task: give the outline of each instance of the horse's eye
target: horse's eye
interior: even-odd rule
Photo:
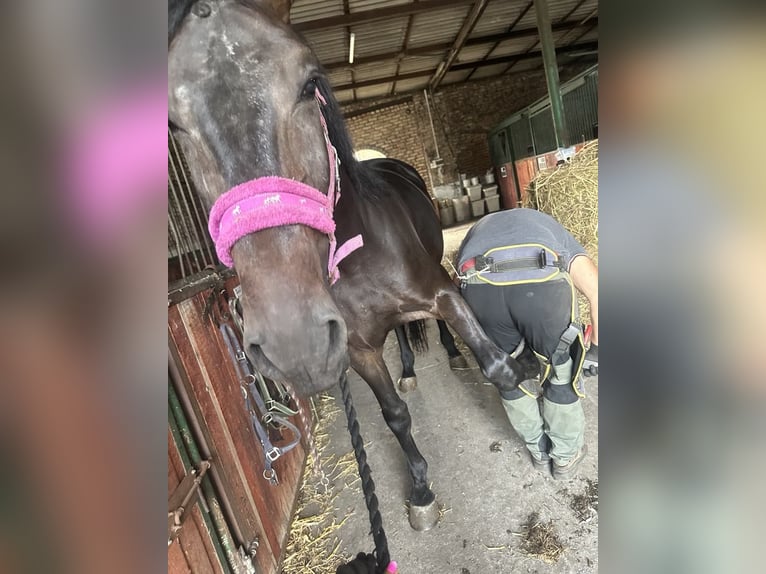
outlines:
[[[301,98],[306,100],[314,98],[316,90],[316,86],[315,79],[312,78],[305,84],[301,95]]]

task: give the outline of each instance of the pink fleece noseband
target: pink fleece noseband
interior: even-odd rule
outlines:
[[[321,111],[321,106],[327,103],[317,89],[315,97],[320,109],[320,118],[327,148],[330,172],[329,188],[326,195],[306,184],[293,180],[275,176],[263,177],[248,181],[234,187],[219,197],[214,204],[210,213],[208,228],[216,247],[216,251],[221,262],[230,267],[235,266],[230,252],[234,244],[244,236],[264,229],[294,224],[302,224],[328,235],[330,242],[328,273],[330,283],[334,284],[339,278],[338,263],[352,252],[364,245],[361,234],[355,236],[338,247],[335,238],[334,208],[340,197],[340,183],[338,169],[340,163],[336,150],[330,142],[326,123]]]

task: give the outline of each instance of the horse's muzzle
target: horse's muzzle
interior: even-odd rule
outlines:
[[[246,321],[245,341],[247,352],[255,366],[266,376],[273,379],[289,381],[300,396],[309,396],[327,389],[336,384],[349,365],[346,323],[337,312],[326,309],[316,311],[310,321],[304,320],[293,327],[282,324],[279,329],[269,329],[267,333],[258,333],[257,328],[251,329]]]

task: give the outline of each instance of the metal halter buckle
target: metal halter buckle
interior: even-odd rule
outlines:
[[[281,450],[277,447],[273,447],[272,450],[266,452],[265,454],[267,458],[270,462],[273,462],[277,460],[282,454]]]
[[[271,483],[275,485],[279,483],[277,474],[274,469],[267,469],[263,471],[263,478],[267,480]]]

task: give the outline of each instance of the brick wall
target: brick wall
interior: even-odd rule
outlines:
[[[542,69],[441,88],[437,91],[431,101],[431,109],[440,155],[445,162],[441,179],[436,170],[429,174],[428,161],[436,155],[423,92],[416,93],[407,101],[401,102],[401,97],[375,100],[366,100],[344,106],[348,126],[357,149],[374,148],[389,157],[403,160],[415,166],[429,185],[437,185],[458,180],[458,174],[481,175],[491,167],[487,137],[488,131],[505,118],[547,94],[546,80]],[[588,65],[564,67],[560,72],[561,82],[566,81],[585,69]],[[393,101],[394,105],[355,115],[358,111],[387,103]]]
[[[387,157],[400,159],[414,166],[428,184],[428,174],[423,145],[424,145],[414,102],[410,101],[353,117],[347,118],[347,124],[353,139],[356,149],[370,148],[381,152]],[[371,106],[368,101],[363,107]]]

